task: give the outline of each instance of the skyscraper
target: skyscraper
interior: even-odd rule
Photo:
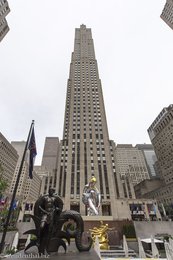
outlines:
[[[101,193],[103,205],[101,210],[103,214],[111,214],[116,211],[114,200],[119,197],[118,187],[122,185],[116,175],[113,159],[111,155],[111,143],[109,139],[101,82],[98,71],[97,61],[95,57],[94,47],[91,30],[82,25],[75,32],[74,51],[72,54],[69,77],[67,86],[66,105],[64,123],[63,139],[60,143],[60,154],[58,166],[57,187],[57,191],[64,199],[65,208],[77,209],[85,216],[85,207],[82,202],[82,198],[81,194],[85,184],[88,183],[92,175],[96,176],[97,182],[97,186]]]
[[[2,40],[9,30],[9,27],[5,18],[6,16],[10,11],[7,0],[0,0],[0,41]]]
[[[87,214],[86,207],[82,201],[82,196],[84,187],[91,179],[94,174],[97,180],[96,185],[101,194],[102,200],[100,211],[100,215],[109,217],[102,217],[111,220],[133,219],[136,213],[132,212],[134,205],[141,208],[141,213],[144,205],[148,205],[152,206],[155,201],[151,200],[145,200],[141,199],[136,201],[132,193],[130,195],[130,182],[126,180],[122,183],[121,177],[116,167],[116,155],[115,151],[116,147],[114,141],[109,139],[101,82],[98,71],[97,61],[95,57],[94,47],[91,30],[82,24],[75,32],[74,51],[72,54],[69,77],[67,85],[63,138],[60,142],[57,164],[56,192],[62,197],[64,204],[64,209],[78,210],[83,216]],[[157,210],[157,217],[161,216]],[[127,188],[129,193],[125,195]],[[148,215],[148,219],[151,217]]]
[[[163,20],[163,22],[164,20],[166,24],[167,22],[168,27],[169,25],[172,30],[173,28],[173,0],[167,0],[163,10],[160,16]]]
[[[7,181],[8,185],[8,187],[6,191],[8,194],[10,187],[10,185],[12,181],[16,165],[17,165],[18,157],[19,157],[17,152],[15,149],[3,135],[0,131],[0,164],[3,170],[2,177],[3,175],[3,179]]]
[[[50,186],[55,188],[56,184],[56,180],[57,174],[56,176],[57,166],[57,162],[59,147],[59,138],[57,137],[46,137],[45,142],[43,156],[42,160],[41,167],[38,171],[38,173],[41,177],[42,175],[42,184],[41,193],[48,193],[49,188]]]
[[[23,163],[22,172],[19,181],[15,198],[20,201],[21,209],[19,217],[20,220],[27,218],[29,222],[30,217],[27,215],[32,212],[25,212],[25,207],[28,203],[33,205],[38,198],[40,194],[41,179],[34,170],[33,173],[33,177],[31,180],[29,177],[29,163],[28,165],[29,157],[29,151],[27,151],[26,154],[25,159]],[[17,152],[19,157],[17,163],[9,189],[10,197],[11,197],[14,191],[14,189],[21,164],[21,162],[23,155],[26,143],[25,141],[12,141],[11,143],[14,148]],[[25,216],[26,213],[26,218]]]
[[[117,144],[116,151],[116,155],[117,171],[121,176],[122,177],[130,177],[131,181],[132,181],[133,185],[135,185],[145,179],[150,179],[149,174],[144,156],[141,150],[140,151],[137,147],[133,147],[132,144]]]
[[[152,144],[137,144],[136,147],[137,148],[142,151],[143,154],[146,162],[147,167],[150,177],[151,178],[155,178],[157,176],[158,178],[158,174],[156,170],[156,166],[155,164],[157,160],[157,158],[153,147]]]
[[[169,106],[162,109],[162,110],[151,125],[148,130],[148,133],[150,137],[152,143],[158,160],[158,165],[161,171],[161,176],[163,179],[165,183],[166,184],[161,187],[162,188],[152,192],[154,193],[151,195],[159,200],[159,202],[170,204],[169,203],[173,204],[173,159],[172,161],[173,155],[173,104],[170,104]]]

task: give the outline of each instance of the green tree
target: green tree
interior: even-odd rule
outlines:
[[[167,216],[172,217],[173,217],[173,205],[171,204],[166,204],[168,205],[164,205],[166,213]]]
[[[135,229],[133,224],[125,224],[122,229],[123,234],[127,237],[125,238],[136,238],[136,234]]]
[[[1,164],[0,165],[0,199],[8,186],[7,182],[8,181],[4,180],[3,175],[3,168]]]
[[[3,169],[1,163],[0,164],[0,176],[3,172]]]
[[[1,164],[0,165],[0,201],[1,199],[2,198],[5,191],[7,187],[8,186],[6,181],[4,180],[3,175],[3,168]],[[6,208],[1,208],[0,213],[0,223],[3,224],[5,221],[8,211]],[[2,231],[3,227],[3,226],[4,225],[0,225],[0,231]]]

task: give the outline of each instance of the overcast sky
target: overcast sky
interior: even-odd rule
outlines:
[[[109,133],[109,137],[117,143],[131,143],[135,145],[139,143],[150,143],[147,130],[161,110],[173,102],[173,74],[172,70],[173,52],[173,32],[160,17],[163,8],[166,0],[75,0],[8,0],[11,11],[6,18],[11,29],[0,44],[0,131],[10,141],[17,141],[26,140],[32,119],[35,119],[35,131],[37,147],[37,154],[36,164],[40,164],[46,136],[57,136],[62,139],[66,92],[70,61],[74,45],[74,32],[82,23],[91,28],[94,41],[96,57],[99,69],[99,75],[102,83]]]

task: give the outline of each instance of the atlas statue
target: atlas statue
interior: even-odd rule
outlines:
[[[92,238],[89,236],[87,245],[82,244],[82,235],[84,231],[84,224],[83,220],[81,216],[77,211],[69,210],[62,211],[63,209],[63,202],[61,198],[55,192],[54,188],[49,188],[49,193],[40,197],[36,202],[34,208],[34,215],[30,215],[33,220],[35,224],[35,229],[28,230],[23,234],[29,234],[34,235],[36,239],[32,240],[25,249],[25,253],[31,246],[37,246],[39,254],[43,254],[54,252],[58,252],[59,247],[62,246],[66,252],[67,247],[65,240],[70,244],[70,238],[74,238],[77,248],[80,252],[85,251],[89,251],[92,245]],[[75,232],[70,232],[69,228],[68,222],[72,222],[75,223]],[[65,222],[66,224],[67,222],[66,229],[64,229]]]

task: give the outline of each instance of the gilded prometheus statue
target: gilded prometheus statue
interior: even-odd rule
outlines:
[[[110,228],[109,229],[108,224],[103,224],[103,221],[100,221],[100,226],[98,227],[94,227],[93,229],[89,229],[90,233],[91,231],[91,235],[94,243],[97,236],[98,237],[99,245],[101,250],[109,250],[110,248],[108,243],[109,243],[107,231],[110,230],[112,230],[112,228]]]

